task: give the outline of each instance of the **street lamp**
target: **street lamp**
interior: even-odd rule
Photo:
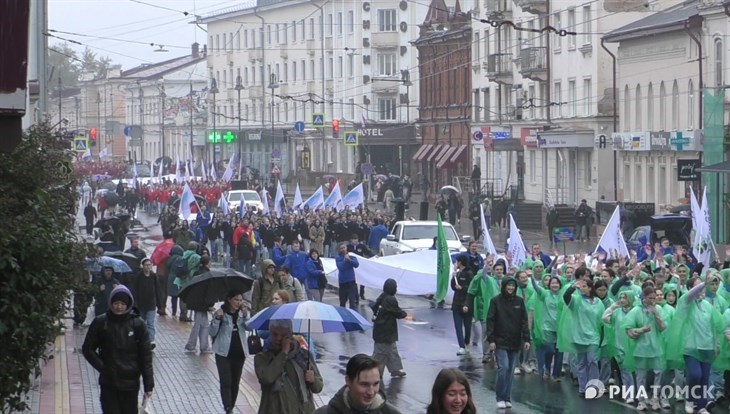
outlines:
[[[242,84],[242,78],[239,74],[236,79],[236,84],[234,88],[237,92],[238,98],[237,107],[238,105],[238,128],[239,160],[240,165],[243,165],[242,160],[243,151],[243,147],[241,125],[242,120],[241,115],[241,92],[244,88]],[[241,173],[239,170],[239,178],[241,177]]]
[[[271,90],[271,134],[270,138],[271,142],[271,152],[273,152],[274,136],[274,89],[279,87],[277,80],[276,74],[272,73],[270,76],[270,83],[269,87]]]
[[[216,119],[217,115],[216,108],[216,94],[220,92],[217,87],[217,83],[214,77],[211,82],[210,92],[213,97],[213,156],[212,154],[213,162],[214,166],[216,162],[216,155],[215,157],[216,149]],[[202,168],[206,168],[204,163]]]
[[[166,144],[165,139],[165,126],[164,122],[165,100],[166,96],[164,84],[161,80],[159,89],[160,91],[160,129],[161,139],[160,143],[161,147],[161,157],[163,163],[165,154],[165,148]]]

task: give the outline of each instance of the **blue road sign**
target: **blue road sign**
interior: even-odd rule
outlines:
[[[294,125],[294,130],[299,133],[303,132],[305,128],[305,123],[301,121],[297,121]]]
[[[347,131],[344,134],[343,142],[344,140],[344,145],[349,146],[357,146],[358,144],[359,133],[355,131]]]
[[[361,165],[361,172],[365,175],[369,175],[373,173],[373,168],[372,164],[368,163],[365,163]]]
[[[575,232],[574,228],[570,227],[558,227],[553,229],[553,238],[556,243],[567,241],[575,241]]]
[[[319,113],[317,114],[312,114],[312,125],[316,128],[324,128],[325,124],[324,122],[325,118],[324,114]]]
[[[125,136],[131,136],[131,127],[129,126],[125,126],[123,131]]]

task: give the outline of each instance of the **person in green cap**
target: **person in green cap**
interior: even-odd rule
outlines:
[[[722,316],[727,308],[728,310],[728,302],[720,292],[725,291],[724,287],[720,288],[721,280],[721,275],[714,269],[709,269],[706,274],[706,285],[705,300],[709,302],[721,316]],[[715,399],[716,401],[724,398],[724,387],[725,383],[724,378],[724,374],[722,370],[718,370],[713,368],[710,375],[710,382],[714,387]]]
[[[533,321],[533,314],[530,308],[532,298],[535,292],[531,284],[529,283],[530,277],[527,270],[518,270],[515,275],[515,279],[517,280],[518,284],[516,295],[523,299],[524,303],[528,308],[528,320]],[[518,375],[522,373],[528,374],[532,372],[532,369],[529,364],[531,351],[523,349],[520,354],[520,366],[514,370],[514,374]],[[532,262],[528,265],[532,268]]]
[[[602,320],[606,329],[605,334],[611,356],[616,361],[620,372],[621,384],[626,390],[631,389],[635,389],[635,385],[633,375],[626,365],[626,351],[625,346],[629,341],[626,329],[623,329],[624,321],[626,317],[634,307],[635,296],[631,289],[625,288],[618,293],[618,300],[605,310],[602,316]],[[625,402],[632,405],[635,401],[631,395],[627,395]]]
[[[534,316],[532,328],[532,335],[536,350],[538,374],[545,380],[551,378],[555,381],[559,381],[562,368],[563,354],[557,350],[557,337],[558,307],[560,300],[560,292],[562,284],[559,278],[554,276],[549,276],[547,290],[534,278],[530,279],[535,292],[534,301]]]

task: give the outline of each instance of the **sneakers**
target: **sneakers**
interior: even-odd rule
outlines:
[[[481,362],[483,364],[485,364],[491,361],[489,361],[489,356],[487,355],[483,355]]]
[[[505,401],[505,404],[506,408],[512,408],[512,405],[510,401]]]
[[[685,403],[685,412],[688,414],[693,414],[694,412],[694,403],[687,401]]]
[[[390,374],[392,378],[402,378],[406,376],[406,372],[402,370],[398,370],[400,371],[392,372]]]
[[[497,404],[497,408],[500,409],[506,409],[507,407],[506,402],[502,401],[498,401]]]
[[[659,401],[654,399],[654,400],[651,401],[651,409],[654,411],[658,411],[662,408],[659,402]]]
[[[214,352],[210,349],[204,349],[206,350],[201,350],[200,354],[211,354]]]
[[[196,352],[195,348],[190,349],[192,348],[185,347],[184,350],[185,353],[189,354],[194,353]]]
[[[701,409],[696,413],[701,414],[710,414],[710,413],[707,409],[703,408]]]
[[[545,373],[544,372],[543,376],[542,376],[544,381],[548,381],[550,377],[549,374]]]
[[[462,356],[468,354],[468,351],[464,348],[459,348],[459,351],[458,349],[457,354],[458,356]]]
[[[629,405],[633,405],[635,401],[633,398],[627,398],[625,401],[625,403]]]
[[[668,400],[666,399],[661,399],[660,402],[661,408],[664,409],[671,409],[671,406]]]
[[[520,369],[526,374],[528,374],[532,372],[532,368],[530,367],[528,363],[524,363],[520,365]]]
[[[522,373],[520,369],[521,368],[516,367],[514,370],[514,375],[520,375]]]

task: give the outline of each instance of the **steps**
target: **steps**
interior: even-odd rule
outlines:
[[[526,230],[539,231],[543,229],[543,222],[544,218],[543,207],[542,203],[536,203],[521,201],[516,205],[516,224],[520,230]]]
[[[558,227],[575,227],[575,220],[574,211],[573,207],[564,204],[560,204],[555,206],[558,213]]]

